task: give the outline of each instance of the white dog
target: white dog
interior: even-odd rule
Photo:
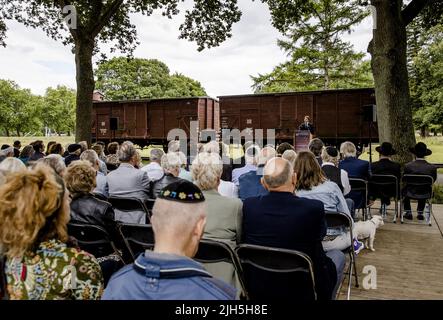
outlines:
[[[365,240],[365,247],[370,249],[371,251],[375,251],[374,247],[374,243],[376,231],[377,228],[384,225],[383,218],[379,215],[374,215],[372,219],[367,221],[359,221],[354,224],[353,235],[359,240]],[[367,245],[369,241],[369,246]]]

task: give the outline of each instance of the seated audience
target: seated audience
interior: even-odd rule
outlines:
[[[151,198],[156,199],[160,193],[163,188],[172,183],[178,181],[183,180],[178,177],[180,172],[181,166],[181,162],[180,158],[178,154],[174,152],[171,153],[163,154],[161,161],[161,167],[163,171],[163,175],[162,178],[153,182],[151,188]]]
[[[437,178],[437,168],[425,160],[425,157],[431,155],[432,151],[426,147],[428,146],[422,142],[418,142],[413,148],[410,148],[410,152],[415,155],[415,160],[406,164],[404,170],[404,174],[425,175],[431,176],[435,182]],[[408,190],[404,190],[406,196],[403,201],[405,213],[403,217],[412,221],[413,217],[411,209],[410,198],[407,191],[414,193],[426,193],[427,189],[418,186],[416,187],[408,187]],[[425,207],[426,203],[426,199],[419,199],[417,206],[417,219],[421,220],[425,219],[423,214]]]
[[[54,141],[50,141],[50,143],[49,141],[46,147],[46,150],[45,155],[47,155],[51,154],[50,151],[53,145],[54,145],[58,142]]]
[[[117,142],[112,142],[110,143],[109,143],[107,148],[108,154],[106,157],[105,163],[110,164],[114,166],[118,166],[120,162],[119,162],[117,154],[119,147],[119,143]]]
[[[330,146],[323,149],[321,156],[322,160],[322,170],[326,177],[331,181],[336,183],[344,195],[347,195],[351,190],[349,179],[348,175],[346,171],[338,168],[339,162],[339,151],[334,147]]]
[[[99,169],[98,169],[102,174],[106,176],[108,172],[106,164],[102,159],[104,156],[105,158],[104,153],[101,145],[97,144],[93,144],[95,145],[92,145],[91,150],[95,151],[98,157],[97,157],[99,164]]]
[[[29,160],[35,152],[33,146],[31,145],[26,145],[22,150],[19,156],[19,160],[20,160],[26,165],[27,165]]]
[[[327,300],[334,298],[342,279],[345,261],[344,254],[338,250],[331,250],[325,254],[321,242],[326,234],[327,227],[325,217],[324,204],[320,201],[297,197],[294,193],[297,182],[297,177],[288,161],[281,158],[276,158],[269,161],[264,169],[264,175],[261,181],[270,194],[246,199],[243,204],[243,220],[242,243],[288,249],[304,252],[312,259],[313,263],[317,297],[321,300]],[[280,296],[291,293],[291,288],[269,287],[270,297],[274,294]]]
[[[196,186],[188,181],[181,180],[167,186],[161,193],[155,203],[151,220],[155,238],[155,246],[154,251],[147,250],[137,258],[135,263],[124,267],[112,277],[105,291],[103,299],[108,300],[231,300],[235,298],[235,290],[225,283],[212,277],[200,264],[192,259],[197,252],[199,243],[205,228],[207,210],[204,196]]]
[[[48,148],[48,155],[53,154],[57,154],[61,156],[63,156],[65,152],[63,147],[62,144],[58,143],[56,143],[52,145],[50,146],[52,147]]]
[[[68,166],[64,179],[72,200],[70,204],[71,220],[72,223],[81,224],[96,225],[106,230],[112,239],[119,239],[117,227],[114,211],[110,203],[96,198],[92,193],[96,185],[96,169],[94,169],[89,161],[77,161]],[[124,265],[116,253],[96,251],[98,252],[90,252],[95,255],[101,266],[105,285],[113,273]],[[96,153],[92,150],[86,150],[82,155],[89,151]]]
[[[160,179],[162,178],[164,174],[163,169],[161,166],[161,161],[162,157],[164,154],[163,150],[156,148],[150,150],[150,158],[149,156],[150,163],[142,168],[142,170],[146,172],[148,176],[151,181],[155,181]]]
[[[285,152],[288,151],[294,151],[295,153],[295,148],[290,144],[286,142],[282,142],[277,148],[276,153],[277,151],[277,156],[282,157]]]
[[[33,147],[35,152],[34,153],[29,160],[30,161],[36,161],[46,156],[45,151],[44,141],[38,140],[36,141],[31,143],[31,144]]]
[[[53,169],[55,173],[59,175],[61,177],[63,177],[66,171],[66,166],[63,158],[58,154],[51,154],[47,156],[38,160],[37,163],[43,163]]]
[[[81,152],[83,152],[89,149],[87,141],[81,141],[77,143],[81,146]]]
[[[88,161],[94,170],[96,170],[96,186],[92,193],[100,196],[104,198],[109,198],[109,189],[108,185],[107,178],[100,170],[100,161],[97,154],[94,150],[85,150],[80,156],[80,160]]]
[[[288,160],[291,164],[293,166],[294,166],[296,158],[297,158],[297,154],[294,150],[288,149],[290,150],[285,150],[283,154],[280,156],[284,159]]]
[[[67,167],[73,162],[76,161],[80,160],[80,155],[82,152],[82,148],[80,144],[71,144],[70,146],[69,144],[67,151],[69,152],[68,156],[65,157],[65,163]]]
[[[237,187],[239,183],[239,178],[244,174],[252,171],[256,171],[257,169],[258,156],[260,152],[259,146],[253,145],[246,149],[244,157],[245,161],[245,165],[242,167],[237,168],[232,171],[232,181]]]
[[[9,157],[13,157],[15,156],[14,149],[13,147],[8,146],[2,149],[1,149],[0,153],[0,157],[4,159],[5,158]]]
[[[22,148],[21,141],[17,140],[15,142],[14,140],[13,147],[19,151],[20,153],[21,146]]]
[[[118,151],[118,158],[120,165],[116,170],[110,172],[107,177],[109,190],[109,195],[113,197],[130,198],[136,198],[145,201],[149,199],[150,191],[150,181],[147,173],[136,168],[140,166],[140,157],[133,143],[126,141],[120,147]],[[131,215],[116,210],[116,220],[117,220],[129,223],[145,223],[146,219],[146,215],[143,211],[135,212]]]
[[[57,178],[45,165],[37,165],[35,169],[23,171],[12,175],[4,185],[0,187],[0,246],[7,259],[5,270],[9,299],[32,300],[94,300],[100,298],[103,290],[103,281],[99,264],[93,256],[68,244],[67,224],[69,220],[69,195],[66,191],[62,178]]]
[[[324,145],[323,141],[322,140],[318,138],[315,138],[311,140],[308,146],[309,150],[314,154],[317,161],[318,161],[319,165],[322,165],[322,160],[321,155]]]
[[[192,177],[191,173],[187,170],[186,169],[187,163],[187,159],[186,155],[182,152],[178,151],[180,152],[176,152],[178,155],[180,159],[181,166],[179,175],[178,177],[182,179],[184,179],[190,182],[192,182]]]
[[[258,162],[258,166],[256,171],[251,171],[240,176],[239,181],[239,198],[243,201],[247,198],[251,197],[255,197],[260,195],[264,195],[268,194],[268,192],[261,183],[261,178],[263,175],[263,170],[265,166],[268,161],[276,156],[276,152],[274,148],[270,147],[265,147],[259,152]]]
[[[370,169],[369,162],[357,158],[357,151],[355,145],[351,142],[348,141],[341,144],[340,148],[340,152],[342,156],[342,160],[339,164],[339,168],[347,172],[349,178],[353,178],[362,179],[368,181],[370,173]],[[366,206],[364,198],[366,197],[363,192],[351,190],[347,197],[351,198],[353,201],[356,209],[363,208]]]
[[[387,142],[383,142],[380,146],[376,147],[376,150],[379,154],[379,161],[375,162],[371,164],[371,174],[386,175],[394,175],[397,179],[399,184],[401,180],[401,168],[400,164],[395,162],[391,160],[391,157],[396,154],[396,150],[393,147],[391,143]],[[390,198],[396,195],[396,188],[389,188],[377,188],[377,190],[369,189],[371,198],[381,197],[381,203],[380,214],[386,214],[386,207],[390,205]]]

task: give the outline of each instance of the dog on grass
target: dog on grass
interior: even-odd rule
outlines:
[[[358,240],[365,240],[365,247],[370,249],[371,251],[375,251],[374,247],[374,243],[376,231],[377,228],[384,225],[383,218],[379,215],[374,215],[371,220],[363,221],[356,222],[354,225],[353,234]]]

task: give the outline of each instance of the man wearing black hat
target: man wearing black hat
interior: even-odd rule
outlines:
[[[400,181],[401,173],[401,168],[400,164],[395,162],[391,160],[391,157],[396,154],[396,150],[393,147],[391,143],[387,142],[383,142],[380,146],[376,147],[376,150],[379,154],[379,161],[372,163],[371,168],[371,173],[379,175],[392,175],[396,177],[398,182]],[[386,207],[390,205],[390,197],[395,196],[396,191],[395,188],[389,188],[389,187],[385,190],[381,190],[378,187],[377,190],[369,190],[371,198],[376,198],[380,197],[381,203],[380,213],[385,214],[386,212]]]
[[[72,144],[68,146],[68,150],[69,154],[65,159],[65,165],[68,166],[69,166],[70,163],[74,161],[80,160],[80,156],[82,148],[83,147],[79,144]]]
[[[206,207],[204,195],[199,188],[192,183],[185,180],[180,180],[165,187],[160,193],[156,200],[151,221],[155,237],[155,246],[153,251],[146,250],[144,254],[139,255],[134,264],[128,265],[113,275],[103,295],[103,300],[233,300],[236,296],[236,290],[220,280],[214,278],[206,271],[202,265],[191,258],[196,254],[206,223]]]
[[[429,163],[425,160],[425,157],[431,155],[432,151],[428,149],[425,143],[419,141],[414,148],[410,148],[410,152],[414,154],[416,158],[415,160],[405,165],[404,174],[427,175],[432,177],[435,183],[437,176],[437,168],[433,165]],[[405,211],[404,218],[411,220],[413,219],[411,208],[410,199],[406,196],[404,200],[404,209]],[[426,199],[419,199],[417,207],[417,220],[424,220],[423,212],[426,204]],[[414,187],[408,187],[408,192],[414,193]],[[421,190],[416,190],[419,194]]]

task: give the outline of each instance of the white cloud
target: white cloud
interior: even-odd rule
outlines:
[[[196,44],[178,39],[179,33],[178,28],[183,19],[183,15],[170,20],[158,13],[149,17],[134,15],[132,20],[136,26],[141,44],[136,50],[134,55],[143,58],[156,58],[166,63],[172,71],[182,73],[201,82],[211,96],[234,94],[251,93],[251,84],[250,76],[271,71],[274,66],[285,60],[285,55],[278,47],[276,42],[280,35],[271,25],[269,12],[266,6],[259,1],[239,1],[243,13],[242,20],[233,27],[233,36],[219,47],[198,53]],[[22,87],[29,88],[35,93],[42,94],[47,87],[61,84],[75,87],[75,68],[74,57],[70,48],[50,39],[40,30],[29,29],[17,23],[8,23],[7,48],[0,48],[0,77],[16,81]],[[365,51],[372,34],[370,23],[366,22],[360,26],[350,35],[346,35],[345,39],[351,41],[359,51]]]

